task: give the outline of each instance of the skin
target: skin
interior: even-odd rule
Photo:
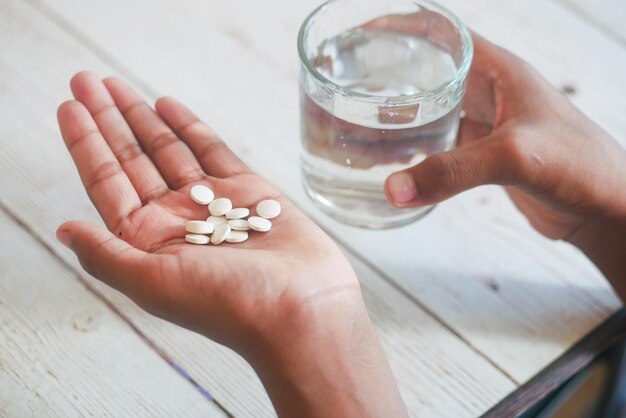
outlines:
[[[154,111],[129,87],[115,77],[101,81],[91,73],[78,73],[70,82],[75,99],[62,104],[57,112],[61,131],[90,197],[109,230],[85,222],[69,221],[58,227],[57,238],[74,252],[87,272],[132,298],[149,312],[201,333],[238,351],[257,371],[280,416],[316,417],[375,416],[407,416],[386,359],[364,307],[356,275],[338,248],[318,227],[262,179],[254,174],[192,113],[170,97],[158,100]],[[537,230],[552,239],[566,239],[583,249],[624,297],[626,289],[623,285],[626,268],[626,156],[620,147],[522,60],[474,35],[475,57],[464,107],[467,113],[459,134],[460,148],[431,156],[417,166],[390,176],[385,189],[392,204],[402,207],[432,204],[483,183],[504,184],[512,199]],[[206,218],[207,209],[190,201],[189,190],[193,184],[205,184],[240,207],[251,207],[264,198],[278,199],[283,210],[269,233],[256,233],[243,244],[198,247],[183,242],[185,220]],[[404,21],[393,23],[401,30],[409,30],[411,25]]]
[[[385,192],[391,203],[398,207],[415,207],[437,203],[471,188],[486,184],[498,184],[504,186],[513,202],[534,228],[548,238],[567,241],[577,246],[596,264],[613,286],[622,300],[626,300],[626,152],[610,135],[584,115],[527,63],[509,52],[477,36],[473,35],[475,52],[464,107],[466,115],[461,124],[458,140],[460,146],[450,151],[431,155],[418,165],[391,175],[386,181]],[[390,17],[393,26],[410,30],[412,17]]]
[[[56,233],[60,241],[73,250],[87,272],[127,295],[149,312],[193,330],[236,350],[256,369],[280,416],[378,416],[391,412],[393,416],[405,416],[404,407],[383,352],[364,307],[359,284],[354,271],[333,241],[268,183],[251,172],[206,125],[200,122],[190,111],[170,97],[158,100],[154,111],[131,88],[115,77],[102,81],[90,72],[81,72],[70,81],[75,99],[62,104],[57,111],[62,136],[75,162],[89,196],[109,229],[76,220],[62,224]],[[208,217],[207,207],[194,203],[189,196],[191,186],[202,183],[214,190],[216,196],[228,196],[237,207],[253,207],[261,200],[271,198],[281,202],[282,212],[268,233],[251,232],[251,238],[243,243],[200,246],[184,243],[184,221]],[[378,385],[362,384],[371,380]]]

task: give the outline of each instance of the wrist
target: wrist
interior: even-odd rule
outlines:
[[[590,220],[571,235],[567,241],[579,248],[596,266],[611,284],[622,300],[626,302],[626,212],[620,215],[610,215],[598,216]]]
[[[322,302],[308,303],[286,314],[280,322],[281,333],[267,332],[258,347],[243,353],[258,374],[275,406],[279,416],[369,416],[380,415],[384,412],[393,416],[403,416],[404,408],[385,356],[368,316],[358,286],[324,298]]]

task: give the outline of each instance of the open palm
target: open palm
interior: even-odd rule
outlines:
[[[89,195],[107,226],[108,230],[85,222],[72,221],[60,226],[58,238],[73,249],[88,272],[126,294],[149,311],[232,346],[245,343],[243,336],[259,332],[278,315],[293,312],[310,303],[328,299],[332,295],[359,294],[359,286],[351,268],[337,247],[320,229],[265,181],[251,172],[212,131],[187,109],[171,98],[162,98],[156,103],[156,112],[120,79],[111,78],[101,81],[93,73],[83,72],[72,78],[71,87],[76,99],[60,105],[58,116],[61,132]],[[282,206],[282,214],[273,221],[273,229],[266,233],[251,232],[251,237],[244,243],[198,246],[184,242],[184,221],[207,218],[207,207],[193,202],[188,193],[194,184],[206,184],[220,197],[228,197],[236,207],[254,208],[258,201],[269,198],[278,200]]]

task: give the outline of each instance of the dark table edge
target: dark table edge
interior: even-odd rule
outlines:
[[[553,362],[485,413],[481,418],[501,418],[516,417],[524,413],[535,404],[543,399],[562,384],[588,365],[614,343],[626,334],[626,310],[622,307]]]

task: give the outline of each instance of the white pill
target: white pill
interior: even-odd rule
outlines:
[[[207,235],[191,234],[191,233],[185,235],[185,241],[189,243],[196,244],[208,244],[210,240],[210,239]]]
[[[281,211],[281,207],[278,201],[272,200],[263,200],[257,204],[256,209],[257,215],[264,218],[269,219],[275,218],[279,215]]]
[[[249,225],[247,220],[243,219],[235,219],[227,221],[229,226],[230,226],[232,230],[241,231],[246,231],[250,229]]]
[[[242,231],[232,230],[226,239],[226,242],[231,243],[239,243],[244,241],[248,239],[248,232],[244,231]]]
[[[209,211],[211,215],[216,216],[223,216],[232,209],[232,205],[231,201],[227,198],[218,198],[209,203]]]
[[[212,215],[208,217],[206,221],[207,222],[214,225],[214,227],[218,225],[219,224],[224,224],[228,222],[228,221],[225,217],[221,216],[212,216]]]
[[[248,216],[250,211],[246,208],[234,208],[225,214],[226,219],[232,220],[235,219],[240,219],[244,218]]]
[[[214,194],[212,190],[206,186],[202,185],[195,185],[191,188],[190,195],[193,201],[199,204],[207,205],[212,202],[214,198]]]
[[[272,226],[272,222],[267,219],[261,217],[255,216],[251,216],[248,220],[249,227],[255,231],[266,232],[270,230]]]
[[[226,240],[226,239],[231,232],[231,227],[227,224],[220,224],[218,225],[217,225],[210,239],[211,243],[215,245],[218,245]]]
[[[210,223],[206,221],[195,220],[193,221],[187,221],[185,225],[187,232],[194,234],[211,234],[214,230],[214,224]]]

